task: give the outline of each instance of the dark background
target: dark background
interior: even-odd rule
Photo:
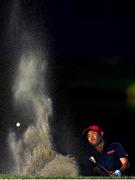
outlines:
[[[8,149],[6,139],[9,129],[13,126],[12,121],[14,114],[12,110],[11,89],[11,77],[14,72],[15,67],[14,63],[12,50],[14,51],[13,41],[17,41],[17,38],[13,39],[11,37],[10,31],[13,32],[14,37],[18,36],[18,30],[22,22],[26,21],[26,28],[31,21],[34,30],[39,32],[39,35],[45,43],[48,49],[49,55],[48,83],[49,94],[52,98],[56,121],[57,123],[56,128],[59,128],[60,119],[65,116],[67,120],[66,124],[72,124],[72,128],[76,136],[80,142],[80,149],[83,145],[82,130],[89,125],[96,123],[100,124],[104,128],[106,138],[110,141],[121,142],[129,154],[131,165],[130,174],[134,175],[134,162],[135,158],[134,153],[134,130],[135,108],[134,102],[135,100],[135,89],[134,85],[135,81],[135,28],[134,24],[135,18],[134,6],[132,1],[126,1],[106,0],[102,1],[96,0],[92,1],[88,0],[79,1],[75,0],[53,0],[39,1],[29,0],[27,1],[22,1],[17,4],[17,1],[0,1],[0,54],[0,149],[1,153],[0,160],[1,163],[0,168],[1,173],[5,171]],[[82,169],[82,174],[88,175],[88,165],[85,165],[85,161],[80,158],[78,154],[76,155]],[[14,26],[10,29],[10,22],[15,15],[15,22],[13,21]],[[60,148],[59,142],[57,143],[58,150]],[[14,32],[14,27],[18,28]],[[84,149],[82,155],[85,156]],[[16,14],[13,10],[17,10]]]

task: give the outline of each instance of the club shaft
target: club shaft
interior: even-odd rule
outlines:
[[[96,162],[94,157],[90,157],[89,160],[95,164],[101,169],[105,172],[110,176],[111,176],[110,171],[102,166],[102,165],[97,162]],[[94,161],[93,162],[93,160],[94,160]]]
[[[98,163],[96,161],[97,166],[98,166],[103,170],[110,175],[110,174],[109,170],[108,170]]]

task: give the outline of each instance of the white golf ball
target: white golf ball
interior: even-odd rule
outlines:
[[[17,122],[16,125],[18,127],[20,127],[20,122]]]

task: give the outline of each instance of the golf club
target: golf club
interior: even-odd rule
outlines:
[[[89,160],[95,164],[101,169],[105,172],[110,176],[111,176],[111,175],[110,171],[105,168],[100,164],[97,162],[96,162],[95,158],[91,156],[90,158],[89,156]]]

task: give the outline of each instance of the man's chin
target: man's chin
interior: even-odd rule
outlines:
[[[95,143],[91,143],[92,146],[96,146],[97,145],[96,141]]]
[[[95,147],[99,145],[101,143],[99,142],[94,142],[96,143],[91,143],[91,145]]]

